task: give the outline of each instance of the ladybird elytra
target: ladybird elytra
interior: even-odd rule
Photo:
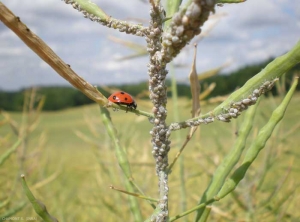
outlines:
[[[135,101],[131,95],[127,93],[122,91],[119,91],[114,93],[108,97],[108,100],[114,103],[121,105],[125,105],[128,107],[126,108],[136,109],[137,107],[137,105]]]

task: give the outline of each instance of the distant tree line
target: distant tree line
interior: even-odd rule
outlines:
[[[89,104],[95,103],[79,91],[71,87],[52,86],[50,87],[39,87],[36,94],[40,97],[45,96],[45,101],[43,110],[57,110]],[[222,74],[207,79],[201,83],[202,90],[210,84],[210,83],[215,82],[217,86],[209,96],[209,98],[221,95],[226,95],[233,91],[238,87],[241,87],[246,81],[259,72],[272,60],[269,60],[259,64],[249,65],[231,73]],[[25,98],[25,94],[31,89],[24,89],[16,92],[10,92],[0,91],[0,109],[11,111],[22,111]],[[127,92],[135,97],[140,93],[148,89],[148,82],[142,82],[137,84],[116,85],[112,85],[109,87],[115,87]],[[178,96],[185,97],[191,97],[189,84],[177,84],[178,90]],[[286,75],[286,88],[290,85],[292,78],[295,73],[300,73],[300,64],[292,68]],[[100,87],[99,89],[106,97],[110,94]],[[171,81],[168,81],[167,85],[171,86]],[[273,93],[276,94],[276,90],[273,89]],[[143,98],[147,99],[146,94]],[[170,92],[168,96],[172,96]],[[298,91],[300,88],[298,84]]]

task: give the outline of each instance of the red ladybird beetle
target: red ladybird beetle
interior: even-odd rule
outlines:
[[[127,93],[122,91],[118,91],[109,96],[108,99],[110,101],[117,104],[126,105],[127,107],[128,108],[135,109],[137,108],[137,104],[136,103],[131,95]]]

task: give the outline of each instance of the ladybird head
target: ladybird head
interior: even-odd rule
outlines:
[[[134,100],[132,104],[131,102],[130,108],[131,107],[134,109],[138,108],[137,107],[137,105],[135,101]]]

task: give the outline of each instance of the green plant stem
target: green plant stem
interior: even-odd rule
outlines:
[[[136,193],[132,193],[127,191],[116,188],[112,186],[110,186],[111,189],[124,193],[125,193],[129,195],[137,197],[143,199],[148,200],[154,202],[158,202],[158,200],[156,199],[141,195]]]
[[[2,221],[6,221],[6,220],[8,221],[12,218],[9,218],[15,215],[25,207],[27,203],[25,202],[27,201],[23,201],[21,202],[16,206],[15,206],[12,208],[11,208],[4,213],[0,215],[1,222]]]
[[[13,145],[12,147],[8,149],[5,153],[0,156],[0,166],[4,163],[17,148],[21,143],[22,141],[22,139],[18,139]]]
[[[145,116],[149,118],[154,118],[154,115],[151,113],[143,111],[136,109],[138,110],[128,108],[125,106],[120,105],[113,103],[111,103],[110,106],[115,109],[120,110],[122,110],[128,112],[133,113],[137,115],[140,115]]]
[[[217,0],[217,3],[242,3],[246,1],[247,0]]]
[[[144,36],[149,33],[148,32],[148,27],[145,27],[141,24],[132,24],[125,21],[116,19],[109,16],[98,6],[94,3],[89,0],[63,0],[68,4],[72,4],[73,8],[74,8],[83,13],[85,17],[97,22],[101,23],[101,24],[110,28],[118,29],[121,32],[125,32],[128,34],[133,34],[139,36]]]
[[[58,222],[58,220],[49,214],[47,210],[45,205],[40,201],[36,199],[30,190],[26,183],[25,177],[26,176],[22,175],[21,176],[22,181],[21,179],[23,189],[28,199],[31,203],[36,213],[46,222]]]
[[[158,202],[158,200],[153,198],[147,197],[143,191],[134,180],[131,180],[132,183],[134,187],[138,190],[141,195],[139,195],[144,197],[140,197],[146,200],[148,200],[148,202],[154,210],[156,206],[151,202]]]
[[[75,2],[79,4],[81,8],[89,13],[94,15],[104,20],[108,20],[110,17],[98,6],[94,3],[89,0],[74,0]]]
[[[234,190],[239,183],[244,177],[248,169],[259,153],[265,146],[266,143],[270,137],[274,129],[283,117],[289,103],[296,88],[298,82],[298,78],[296,78],[291,87],[291,88],[280,105],[276,108],[268,122],[260,131],[256,139],[246,153],[243,161],[241,165],[236,169],[231,177],[225,183],[222,187],[218,194],[218,198],[222,198]]]
[[[182,213],[170,218],[169,222],[171,222],[183,217],[189,214],[194,212],[195,211],[205,207],[210,204],[214,202],[219,200],[220,199],[213,198],[209,200],[205,203],[200,204],[191,209],[187,211]]]
[[[275,59],[266,66],[263,70],[253,77],[246,82],[243,87],[233,93],[221,104],[213,110],[214,114],[220,113],[224,107],[228,107],[230,103],[234,101],[238,101],[244,98],[252,92],[256,88],[267,80],[271,80],[279,77],[283,75],[290,69],[298,63],[300,62],[300,40],[290,51],[283,55]]]
[[[294,66],[300,62],[300,41],[298,41],[296,45],[288,52],[282,56],[278,57],[271,62],[260,72],[246,82],[243,87],[237,90],[233,93],[222,103],[214,109],[214,110],[195,118],[190,119],[183,122],[177,123],[180,125],[185,126],[186,122],[193,121],[204,118],[209,117],[212,115],[217,115],[222,113],[225,108],[229,108],[231,103],[236,101],[240,101],[250,95],[253,90],[263,84],[265,81],[274,79],[281,76]]]
[[[134,187],[131,181],[132,179],[132,175],[129,162],[127,156],[127,155],[123,147],[120,145],[119,140],[116,134],[116,131],[111,121],[109,113],[107,109],[103,107],[100,106],[101,114],[101,118],[105,126],[110,137],[114,144],[115,152],[119,165],[122,170],[122,171],[126,178],[125,182],[125,186],[128,192],[133,193],[134,193]],[[142,221],[142,217],[138,202],[136,198],[132,196],[129,196],[129,200],[131,212],[132,212],[135,219],[135,221]]]
[[[167,29],[170,24],[171,20],[170,20],[175,13],[179,10],[179,6],[181,5],[182,0],[167,0],[166,3],[165,9],[166,13],[166,17],[168,18],[165,22],[164,28]]]
[[[204,203],[208,200],[214,197],[223,185],[226,178],[232,170],[239,160],[242,153],[244,149],[246,144],[246,140],[252,128],[253,124],[253,119],[256,113],[257,105],[250,107],[245,116],[242,126],[239,131],[239,135],[237,139],[232,147],[230,151],[218,167],[215,172],[209,185],[201,199],[199,204]],[[197,211],[195,221],[206,221],[202,219],[202,218],[202,214],[207,215],[209,210],[202,208]],[[206,216],[203,217],[204,219]]]
[[[288,93],[279,107],[273,112],[272,116],[267,124],[262,129],[258,135],[257,139],[247,152],[242,165],[234,172],[232,177],[225,182],[220,191],[217,195],[205,202],[198,205],[191,209],[187,211],[170,218],[169,222],[174,221],[195,211],[202,209],[216,201],[218,201],[223,198],[232,191],[233,191],[241,179],[244,177],[245,173],[249,166],[249,161],[253,161],[256,157],[261,149],[264,147],[267,140],[270,136],[273,130],[277,124],[282,118],[289,102],[296,88],[299,79],[296,79]],[[209,210],[210,212],[210,206],[205,212],[202,217],[207,219]]]

